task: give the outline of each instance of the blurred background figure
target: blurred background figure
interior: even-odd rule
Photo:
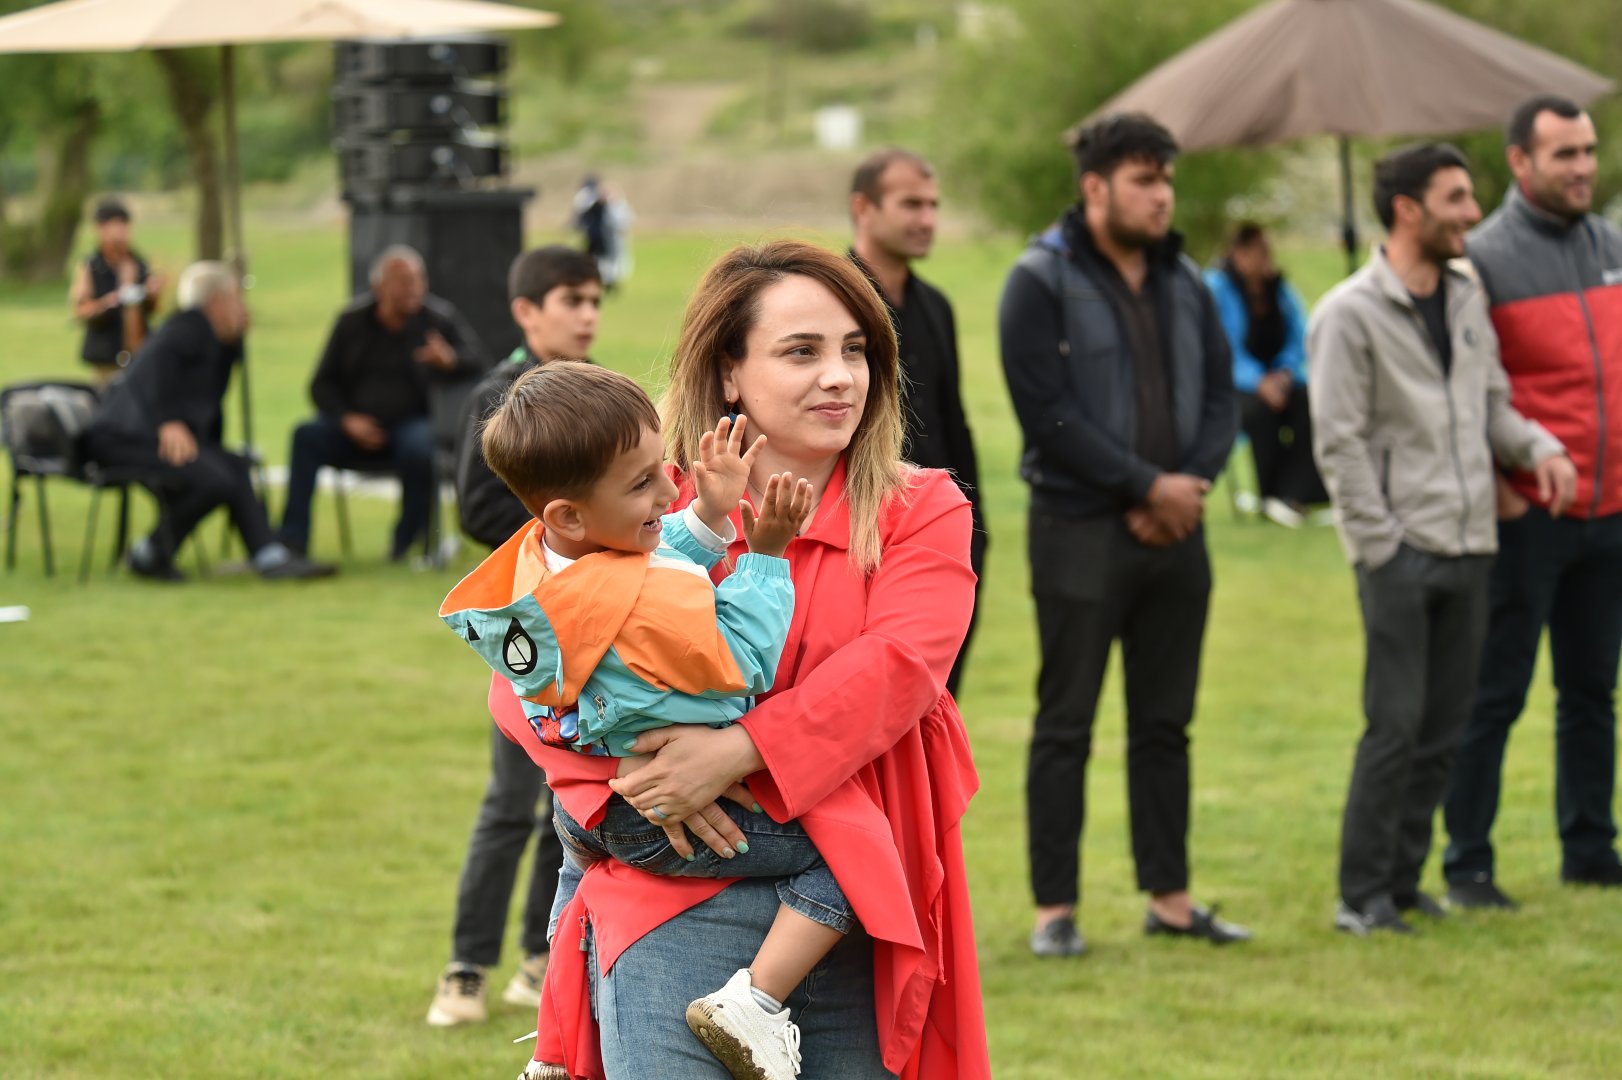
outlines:
[[[601,187],[607,244],[606,253],[598,259],[600,275],[605,289],[613,290],[630,278],[633,268],[630,231],[634,220],[634,214],[623,194],[618,188],[603,183]]]
[[[97,383],[104,385],[117,375],[143,343],[164,284],[164,275],[152,272],[146,261],[130,246],[131,216],[126,206],[114,197],[101,200],[94,213],[97,248],[77,266],[70,289],[70,302],[76,319],[85,325],[81,359],[93,367]]]
[[[1314,462],[1306,383],[1306,311],[1300,295],[1276,267],[1266,233],[1260,225],[1248,221],[1236,227],[1219,264],[1206,272],[1206,280],[1215,298],[1233,356],[1233,380],[1240,404],[1242,428],[1251,445],[1256,470],[1258,507],[1267,518],[1286,527],[1300,527],[1305,508],[1329,501]]]

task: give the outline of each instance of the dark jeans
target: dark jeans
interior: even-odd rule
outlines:
[[[675,850],[663,829],[653,824],[619,795],[610,796],[600,823],[588,831],[559,804],[554,807],[554,824],[574,870],[582,871],[592,862],[611,859],[651,874],[676,877],[773,879],[780,902],[808,919],[847,935],[854,924],[854,914],[843,892],[813,843],[797,822],[779,823],[765,814],[751,812],[726,799],[718,803],[744,834],[749,851],[739,850],[732,860],[723,858],[689,832],[695,858],[689,862]],[[559,894],[559,909],[570,900],[579,875],[565,871],[567,895]]]
[[[1450,841],[1443,864],[1449,882],[1494,873],[1494,854],[1490,836],[1500,800],[1502,765],[1510,729],[1524,708],[1544,625],[1548,625],[1556,700],[1556,807],[1564,874],[1583,875],[1616,865],[1613,805],[1617,751],[1614,700],[1622,642],[1622,514],[1591,520],[1553,518],[1536,507],[1519,519],[1499,524],[1500,554],[1491,580],[1489,628],[1482,675],[1445,804],[1445,822]]]
[[[1259,496],[1275,497],[1291,503],[1314,505],[1328,502],[1329,498],[1314,462],[1311,420],[1306,385],[1295,383],[1291,387],[1285,409],[1277,413],[1254,394],[1239,392],[1241,426],[1251,445],[1257,476]]]
[[[428,417],[411,418],[388,429],[388,441],[380,451],[365,451],[345,434],[338,417],[321,415],[297,427],[292,436],[287,497],[280,533],[283,541],[300,552],[307,550],[311,521],[311,505],[320,468],[324,466],[392,471],[398,475],[402,486],[400,515],[394,531],[391,554],[403,555],[428,527],[432,497],[434,438]]]
[[[1366,639],[1364,690],[1365,731],[1358,745],[1342,825],[1339,883],[1342,900],[1361,911],[1376,897],[1411,897],[1418,891],[1422,868],[1430,848],[1434,816],[1445,790],[1454,753],[1468,716],[1485,634],[1491,556],[1439,557],[1403,545],[1389,561],[1373,571],[1360,564],[1355,571]]]
[[[1202,529],[1174,546],[1156,550],[1136,543],[1119,517],[1070,520],[1033,510],[1029,519],[1029,554],[1041,649],[1037,711],[1028,762],[1027,796],[1030,870],[1037,905],[1074,904],[1079,894],[1079,846],[1085,818],[1085,780],[1097,702],[1113,641],[1121,640],[1126,696],[1128,790],[1133,851],[1139,889],[1163,893],[1188,887],[1186,844],[1189,815],[1188,727],[1192,719],[1212,577]]]
[[[552,801],[543,773],[526,752],[491,725],[491,777],[474,827],[459,884],[453,939],[453,961],[489,967],[498,963],[517,871],[531,834],[536,836],[536,849],[524,911],[520,944],[525,956],[548,952],[547,928],[564,853],[549,819]]]
[[[158,526],[151,538],[156,554],[165,562],[172,561],[175,552],[203,519],[218,506],[226,506],[248,552],[254,554],[274,540],[264,508],[253,488],[249,460],[212,443],[197,441],[197,457],[183,466],[170,466],[158,456],[156,438],[127,438],[92,435],[89,449],[92,459],[109,466],[127,467],[146,471],[141,483],[159,497],[161,511]]]

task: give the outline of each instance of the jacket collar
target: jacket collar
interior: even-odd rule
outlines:
[[[1415,306],[1414,299],[1386,256],[1383,244],[1376,243],[1372,246],[1369,259],[1364,272],[1368,274],[1378,290],[1394,302],[1412,310]],[[1452,259],[1443,267],[1442,272],[1448,287],[1448,304],[1450,309],[1456,299],[1475,287],[1476,280],[1466,258]]]
[[[1541,232],[1558,238],[1566,235],[1577,225],[1582,223],[1585,218],[1569,219],[1563,218],[1538,206],[1528,198],[1518,183],[1512,182],[1507,190],[1503,204],[1507,211],[1523,223]]]
[[[1085,208],[1079,203],[1065,211],[1056,226],[1038,238],[1038,244],[1068,253],[1072,258],[1080,262],[1093,261],[1107,265],[1113,269],[1114,265],[1099,250],[1085,219]],[[1164,238],[1149,247],[1146,251],[1151,268],[1161,268],[1175,263],[1184,250],[1184,234],[1171,229]]]

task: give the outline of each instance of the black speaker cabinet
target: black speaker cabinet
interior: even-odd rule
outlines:
[[[422,255],[427,268],[429,291],[455,304],[480,338],[491,360],[500,360],[517,347],[522,337],[510,317],[506,279],[510,264],[523,248],[523,207],[535,192],[529,189],[447,191],[396,188],[374,197],[350,193],[350,281],[354,294],[368,290],[370,263],[391,244],[408,244]]]
[[[425,84],[446,83],[459,79],[486,77],[504,73],[508,63],[507,45],[499,39],[469,37],[421,41],[355,40],[338,42],[336,46],[336,81],[342,83],[405,80]]]
[[[394,131],[379,137],[350,136],[337,142],[341,182],[347,194],[401,185],[425,185],[446,188],[473,185],[479,181],[507,174],[507,148],[504,140],[487,135],[456,133],[439,136]]]
[[[352,135],[384,133],[398,129],[407,129],[417,132],[459,131],[474,127],[496,127],[505,124],[506,91],[494,85],[469,83],[453,87],[385,87],[373,86],[339,87],[333,91],[335,129],[340,138]]]

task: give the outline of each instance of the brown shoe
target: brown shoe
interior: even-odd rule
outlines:
[[[505,988],[501,999],[508,1004],[534,1009],[539,1007],[541,1000],[541,992],[549,954],[543,953],[526,957]]]
[[[488,1016],[486,998],[487,981],[484,969],[471,964],[451,963],[444,971],[439,979],[436,994],[425,1019],[430,1026],[447,1027],[486,1022]]]

